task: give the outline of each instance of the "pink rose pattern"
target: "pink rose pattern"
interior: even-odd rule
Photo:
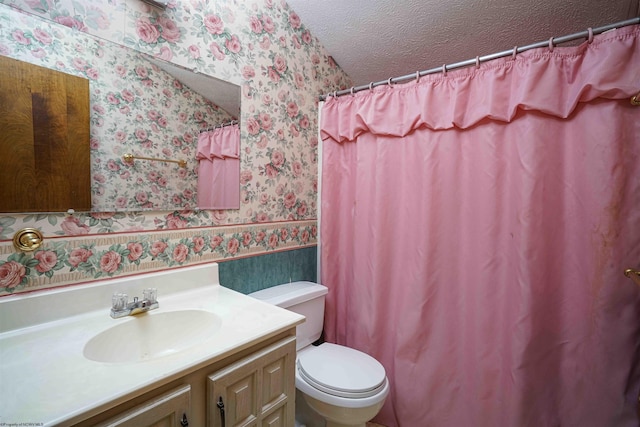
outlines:
[[[120,269],[122,264],[123,259],[121,254],[114,250],[110,250],[101,255],[99,262],[101,271],[110,275],[114,273]]]
[[[92,166],[95,198],[105,206],[128,209],[132,202],[146,211],[99,214],[0,215],[0,240],[10,239],[21,226],[38,226],[48,235],[59,236],[55,250],[58,267],[63,266],[62,272],[82,273],[86,278],[119,275],[135,264],[141,266],[152,260],[165,262],[167,266],[196,261],[201,254],[225,257],[253,248],[252,254],[282,248],[282,244],[314,245],[315,235],[307,224],[316,217],[317,181],[317,95],[348,87],[351,83],[285,2],[262,1],[172,2],[163,13],[140,2],[127,3],[126,9],[109,0],[86,2],[37,2],[25,0],[6,0],[0,7],[0,20],[8,24],[0,30],[0,53],[92,79],[92,151],[98,155]],[[134,147],[140,154],[163,158],[165,151],[182,158],[195,146],[198,126],[213,120],[218,111],[177,85],[158,85],[159,71],[149,66],[127,66],[99,40],[91,38],[70,48],[61,41],[66,29],[19,12],[19,9],[65,25],[211,75],[225,76],[242,87],[241,138],[241,205],[239,210],[162,212],[155,208],[166,189],[193,176],[195,163],[177,176],[140,162],[134,170],[119,159],[125,147]],[[30,280],[53,273],[49,286],[56,286],[56,268],[41,272],[36,267],[41,262],[29,255],[17,260],[1,254],[0,269],[12,261],[25,267],[24,273],[11,275],[13,281],[0,284],[7,294],[29,285]],[[92,246],[91,235],[123,232],[115,249]],[[193,208],[194,190],[182,188],[167,195],[171,199]],[[153,240],[148,232],[167,230],[166,249],[153,256]],[[160,142],[156,138],[161,128],[180,130],[177,135]],[[275,222],[288,225],[287,243],[281,241],[282,233],[270,225]],[[145,88],[136,92],[128,82],[140,81]],[[211,232],[186,233],[187,229],[201,229],[214,226]],[[135,104],[145,104],[141,113],[134,110]],[[106,75],[108,83],[95,85]],[[64,236],[79,236],[74,240],[65,240]]]
[[[26,266],[17,261],[11,259],[0,266],[0,288],[4,289],[7,292],[12,292],[25,282],[26,276],[28,271]]]
[[[52,251],[37,251],[34,256],[39,262],[37,266],[36,265],[36,270],[40,273],[46,273],[54,269],[58,263],[58,259],[56,253]]]
[[[81,263],[86,263],[93,253],[90,249],[81,247],[82,248],[75,248],[70,252],[66,261],[67,265],[71,266],[71,271],[78,268]]]

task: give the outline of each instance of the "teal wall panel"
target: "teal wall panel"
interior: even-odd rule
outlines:
[[[308,281],[317,282],[317,246],[304,248],[233,260],[219,262],[219,273],[221,285],[245,294],[292,281]]]

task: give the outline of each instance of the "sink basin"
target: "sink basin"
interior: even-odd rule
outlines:
[[[85,346],[83,353],[86,358],[97,362],[114,363],[136,362],[150,360],[180,352],[212,338],[220,328],[221,321],[218,316],[210,312],[202,310],[181,310],[175,311],[158,313],[153,311],[117,320],[118,324],[100,333],[89,340]]]

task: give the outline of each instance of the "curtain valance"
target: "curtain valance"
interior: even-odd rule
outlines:
[[[198,161],[198,207],[202,209],[237,209],[239,205],[239,179],[240,171],[239,166],[240,134],[239,125],[235,124],[200,133],[198,140],[198,147],[196,155]]]
[[[198,144],[196,156],[197,160],[220,158],[220,159],[231,158],[239,158],[239,148],[240,144],[239,129],[239,125],[231,125],[202,133],[198,139]]]
[[[579,46],[536,49],[518,54],[516,58],[504,58],[481,64],[479,68],[472,67],[441,74],[424,76],[420,80],[397,86],[380,86],[369,90],[326,100],[322,111],[321,138],[341,142],[352,141],[360,134],[368,132],[379,135],[404,136],[419,128],[438,130],[456,128],[467,129],[484,120],[510,122],[519,110],[528,110],[562,118],[568,117],[579,102],[587,102],[597,98],[618,99],[631,97],[640,91],[640,70],[630,65],[636,63],[640,54],[640,25],[619,29],[596,36],[591,43],[585,42]],[[603,49],[608,51],[603,61],[602,54]]]

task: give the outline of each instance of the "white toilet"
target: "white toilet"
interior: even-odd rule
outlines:
[[[325,286],[310,282],[295,282],[273,287],[249,294],[253,297],[306,316],[306,321],[297,327],[297,356],[295,380],[298,391],[302,393],[307,405],[326,420],[326,427],[364,427],[380,410],[389,392],[389,386],[384,367],[371,356],[351,348],[329,343],[323,343],[317,346],[310,345],[320,338],[323,327],[325,298],[328,290]]]

